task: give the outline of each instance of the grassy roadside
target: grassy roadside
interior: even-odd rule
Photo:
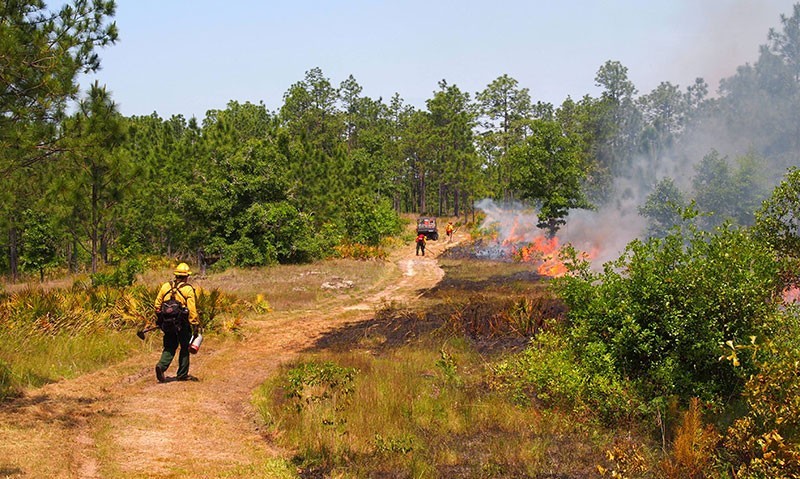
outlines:
[[[217,288],[252,304],[267,302],[269,311],[285,311],[309,309],[318,305],[322,302],[336,300],[346,300],[348,296],[355,296],[364,291],[376,288],[390,280],[396,272],[392,270],[391,263],[380,260],[330,259],[309,264],[297,265],[281,265],[268,268],[247,269],[233,268],[201,278],[194,278],[193,283],[201,287],[210,289]]]
[[[545,282],[534,276],[527,265],[471,261],[441,260],[447,275],[442,283],[427,293],[422,310],[384,309],[369,323],[358,325],[324,342],[326,348],[306,355],[284,367],[253,394],[253,404],[260,413],[273,441],[295,452],[293,462],[300,470],[299,477],[587,477],[596,475],[595,465],[604,462],[604,452],[616,442],[615,432],[604,429],[588,418],[579,421],[571,412],[522,405],[497,384],[493,367],[528,344],[523,336],[553,320],[561,313],[552,303]]]
[[[48,289],[31,287],[0,296],[0,398],[17,395],[23,389],[77,376],[120,361],[140,350],[141,346],[133,333],[148,309],[145,302],[153,293],[147,288],[140,286],[121,288],[93,287],[84,283],[78,283],[67,289]]]
[[[0,294],[0,399],[16,396],[25,389],[75,377],[119,362],[137,353],[157,347],[148,342],[141,343],[133,334],[152,314],[152,303],[158,285],[171,275],[171,269],[150,270],[139,277],[134,285],[126,288],[92,287],[84,281],[77,280],[70,286],[64,281],[37,286],[29,286]],[[292,265],[253,269],[233,269],[192,278],[198,294],[198,306],[206,333],[213,335],[236,333],[246,320],[264,318],[272,311],[303,310],[324,301],[342,301],[391,278],[389,264],[382,261],[331,260],[307,265]],[[348,280],[353,286],[342,289],[326,289],[322,287],[327,281],[335,285]]]
[[[800,478],[800,448],[797,444],[800,364],[796,349],[797,311],[787,308],[768,339],[749,337],[750,344],[725,343],[725,353],[718,361],[754,360],[757,373],[750,376],[740,397],[728,397],[725,402],[703,402],[697,396],[682,404],[676,395],[648,401],[632,378],[609,369],[602,351],[579,357],[569,343],[570,324],[560,315],[564,310],[546,288],[547,282],[519,264],[466,260],[439,260],[447,276],[409,311],[388,306],[371,320],[326,338],[317,350],[286,366],[254,393],[253,401],[270,433],[270,440],[294,453],[292,461],[299,469],[298,477],[389,477],[572,478],[597,477],[670,479],[699,478],[733,479]]]
[[[611,437],[572,420],[568,415],[517,406],[501,393],[492,391],[487,381],[486,361],[463,341],[450,340],[437,345],[431,344],[403,347],[376,358],[362,352],[310,356],[291,366],[256,392],[254,402],[272,431],[274,439],[296,451],[293,462],[303,470],[302,477],[541,477],[545,474],[569,472],[579,477],[591,475],[593,463],[599,463],[604,445],[610,443]]]
[[[0,398],[14,395],[23,388],[34,387],[62,379],[68,379],[120,361],[141,349],[139,345],[133,342],[131,333],[113,330],[106,330],[101,332],[61,333],[50,336],[40,336],[32,335],[22,338],[7,332],[0,334]]]

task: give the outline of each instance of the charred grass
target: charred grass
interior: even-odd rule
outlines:
[[[331,477],[410,478],[459,477],[504,478],[583,478],[597,475],[596,466],[604,461],[604,454],[616,434],[566,412],[518,403],[494,383],[492,365],[524,349],[534,335],[563,320],[564,309],[549,293],[546,280],[530,270],[530,265],[455,259],[440,261],[447,275],[437,287],[426,292],[423,309],[410,309],[398,304],[387,304],[371,320],[345,326],[321,339],[297,361],[287,365],[256,392],[253,401],[264,420],[267,439],[295,451],[294,461],[302,478]]]

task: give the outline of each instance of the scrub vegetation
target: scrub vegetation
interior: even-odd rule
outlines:
[[[101,67],[99,50],[117,42],[114,1],[73,0],[52,11],[38,0],[0,3],[0,158],[0,275],[0,418],[11,418],[1,426],[0,475],[54,475],[68,464],[74,477],[189,477],[200,450],[218,477],[413,477],[790,479],[800,477],[800,234],[800,34],[800,4],[779,18],[755,60],[721,81],[714,97],[701,77],[685,88],[666,82],[641,95],[618,60],[601,64],[594,80],[602,93],[555,105],[538,101],[516,80],[503,74],[474,95],[443,79],[421,109],[406,104],[398,93],[388,101],[366,97],[352,75],[336,85],[317,67],[288,88],[278,109],[234,100],[201,118],[120,115],[109,88],[95,83],[81,93],[78,78]],[[152,319],[154,289],[179,261],[192,263],[201,321],[210,337],[235,336],[208,357],[208,383],[181,384],[180,406],[155,422],[136,413],[157,385],[134,387],[87,379],[98,391],[62,390],[51,396],[45,384],[73,379],[81,390],[83,374],[132,358],[130,370],[144,367],[135,354],[155,341],[131,344],[132,333]],[[447,247],[441,241],[421,260],[407,253],[414,217],[428,215],[455,220],[462,241],[471,231],[474,251],[498,247],[501,228],[480,223],[479,200],[488,198],[505,208],[533,210],[540,243],[553,248],[547,275],[533,268],[546,257],[531,244],[515,244],[514,262],[455,254],[436,258]],[[591,262],[576,245],[554,247],[585,212],[595,220],[575,240],[626,244],[605,263]],[[251,406],[259,412],[257,437],[243,418]],[[114,436],[115,426],[131,426],[140,442]],[[265,357],[235,353],[240,341]],[[220,399],[250,397],[247,407]],[[223,452],[202,451],[200,437]],[[235,376],[213,366],[242,366]],[[192,422],[199,407],[209,422]]]
[[[27,287],[16,292],[0,294],[0,399],[16,395],[24,389],[75,376],[113,364],[140,350],[139,345],[131,340],[135,331],[154,322],[153,302],[158,289],[141,285],[117,286],[96,285],[78,280],[70,289],[46,289],[39,287]],[[226,313],[252,306],[216,289],[208,290],[198,288],[197,306],[202,315],[202,326],[211,334],[235,330],[236,323],[224,318]]]
[[[254,393],[253,403],[267,427],[266,437],[291,451],[301,477],[581,477],[724,478],[793,477],[800,466],[800,437],[795,423],[799,325],[796,307],[783,303],[776,280],[778,263],[746,233],[723,230],[706,235],[689,228],[648,244],[633,243],[629,252],[600,273],[590,271],[580,260],[570,265],[571,274],[555,280],[519,276],[519,263],[488,262],[468,259],[442,261],[446,278],[426,295],[421,309],[386,306],[374,319],[333,333],[319,348],[286,365]],[[688,294],[671,294],[670,289],[693,289],[691,278],[713,278],[713,269],[724,275],[710,288]],[[536,328],[519,328],[521,315]],[[653,310],[655,298],[661,298],[663,310]],[[643,336],[632,343],[624,341],[634,333]],[[732,280],[739,270],[747,279]]]

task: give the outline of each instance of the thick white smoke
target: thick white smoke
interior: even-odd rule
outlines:
[[[577,249],[591,254],[593,265],[598,267],[607,261],[616,259],[624,249],[626,244],[632,240],[641,236],[645,228],[645,220],[637,212],[636,207],[641,199],[632,194],[624,200],[620,199],[611,205],[595,210],[573,210],[566,219],[566,224],[558,231],[557,236],[560,245],[570,243]],[[546,232],[538,227],[537,211],[519,203],[503,206],[490,199],[485,199],[476,203],[476,207],[485,213],[486,217],[481,227],[497,229],[498,242],[531,243],[545,236]]]

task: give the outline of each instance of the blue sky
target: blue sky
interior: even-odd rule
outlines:
[[[119,43],[100,51],[103,70],[81,81],[85,89],[94,79],[107,86],[124,115],[145,115],[155,112],[165,119],[175,114],[203,118],[208,109],[223,109],[229,100],[263,102],[271,111],[279,108],[287,88],[304,78],[306,71],[318,66],[335,86],[352,74],[369,97],[387,100],[396,92],[409,104],[423,108],[442,78],[473,95],[499,76],[506,73],[530,90],[533,100],[559,104],[566,98],[600,94],[593,80],[600,66],[608,60],[621,61],[641,95],[665,80],[684,88],[702,76],[715,92],[719,79],[734,74],[736,66],[756,61],[759,45],[766,43],[769,27],[780,28],[780,14],[791,15],[793,0],[535,0],[489,1],[465,0],[345,1],[327,0],[262,1],[250,0],[118,0],[116,20],[121,35]]]

